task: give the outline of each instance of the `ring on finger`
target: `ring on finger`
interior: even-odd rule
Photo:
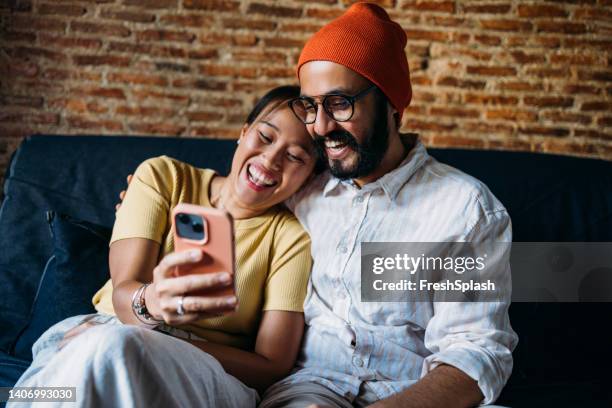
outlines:
[[[184,304],[184,300],[185,296],[184,295],[179,299],[177,309],[177,314],[181,316],[185,314]]]

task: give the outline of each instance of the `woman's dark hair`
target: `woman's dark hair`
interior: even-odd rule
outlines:
[[[249,125],[253,124],[257,118],[270,104],[277,103],[285,103],[292,99],[300,96],[300,87],[293,85],[286,85],[274,88],[269,91],[259,99],[247,117],[246,122]],[[314,174],[321,174],[326,168],[325,160],[320,149],[314,148],[316,163],[314,169]]]
[[[292,99],[300,96],[300,87],[293,85],[288,85],[284,86],[281,86],[274,88],[269,91],[259,99],[247,117],[246,122],[249,125],[253,124],[258,116],[262,113],[262,111],[272,103],[278,103]]]

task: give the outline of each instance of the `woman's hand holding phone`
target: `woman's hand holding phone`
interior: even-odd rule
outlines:
[[[173,252],[165,256],[153,270],[153,282],[145,291],[145,303],[150,314],[157,319],[173,325],[191,323],[202,319],[221,315],[235,311],[237,307],[237,299],[235,295],[220,295],[218,290],[233,286],[232,277],[229,272],[222,271],[203,274],[189,274],[176,277],[174,272],[177,266],[186,266],[200,262],[204,255],[202,249],[192,249],[185,251]],[[210,295],[193,294],[193,291],[211,291]],[[184,311],[182,315],[178,314],[181,297]]]

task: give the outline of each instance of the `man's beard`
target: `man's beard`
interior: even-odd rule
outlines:
[[[315,139],[316,145],[320,155],[326,159],[329,168],[332,175],[342,180],[353,179],[357,179],[372,174],[380,164],[388,148],[389,130],[387,116],[387,103],[386,98],[377,95],[375,109],[375,113],[372,122],[372,127],[361,144],[358,143],[356,139],[350,132],[342,130],[333,131],[324,136],[316,135]],[[325,140],[335,141],[347,144],[349,149],[357,153],[357,160],[355,164],[347,168],[342,164],[342,160],[328,160],[325,148]]]

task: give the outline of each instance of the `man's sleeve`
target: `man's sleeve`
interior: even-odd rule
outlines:
[[[506,288],[501,291],[499,300],[486,302],[434,302],[434,316],[426,327],[425,346],[433,353],[424,360],[421,376],[425,375],[440,364],[446,364],[456,367],[475,380],[484,396],[483,404],[490,404],[497,398],[511,373],[513,364],[512,352],[519,339],[510,326],[508,311],[511,296],[509,254],[512,235],[510,218],[504,208],[483,214],[465,239],[469,242],[505,242],[509,244],[500,256],[495,257],[494,264],[488,264],[491,281],[507,282]]]

